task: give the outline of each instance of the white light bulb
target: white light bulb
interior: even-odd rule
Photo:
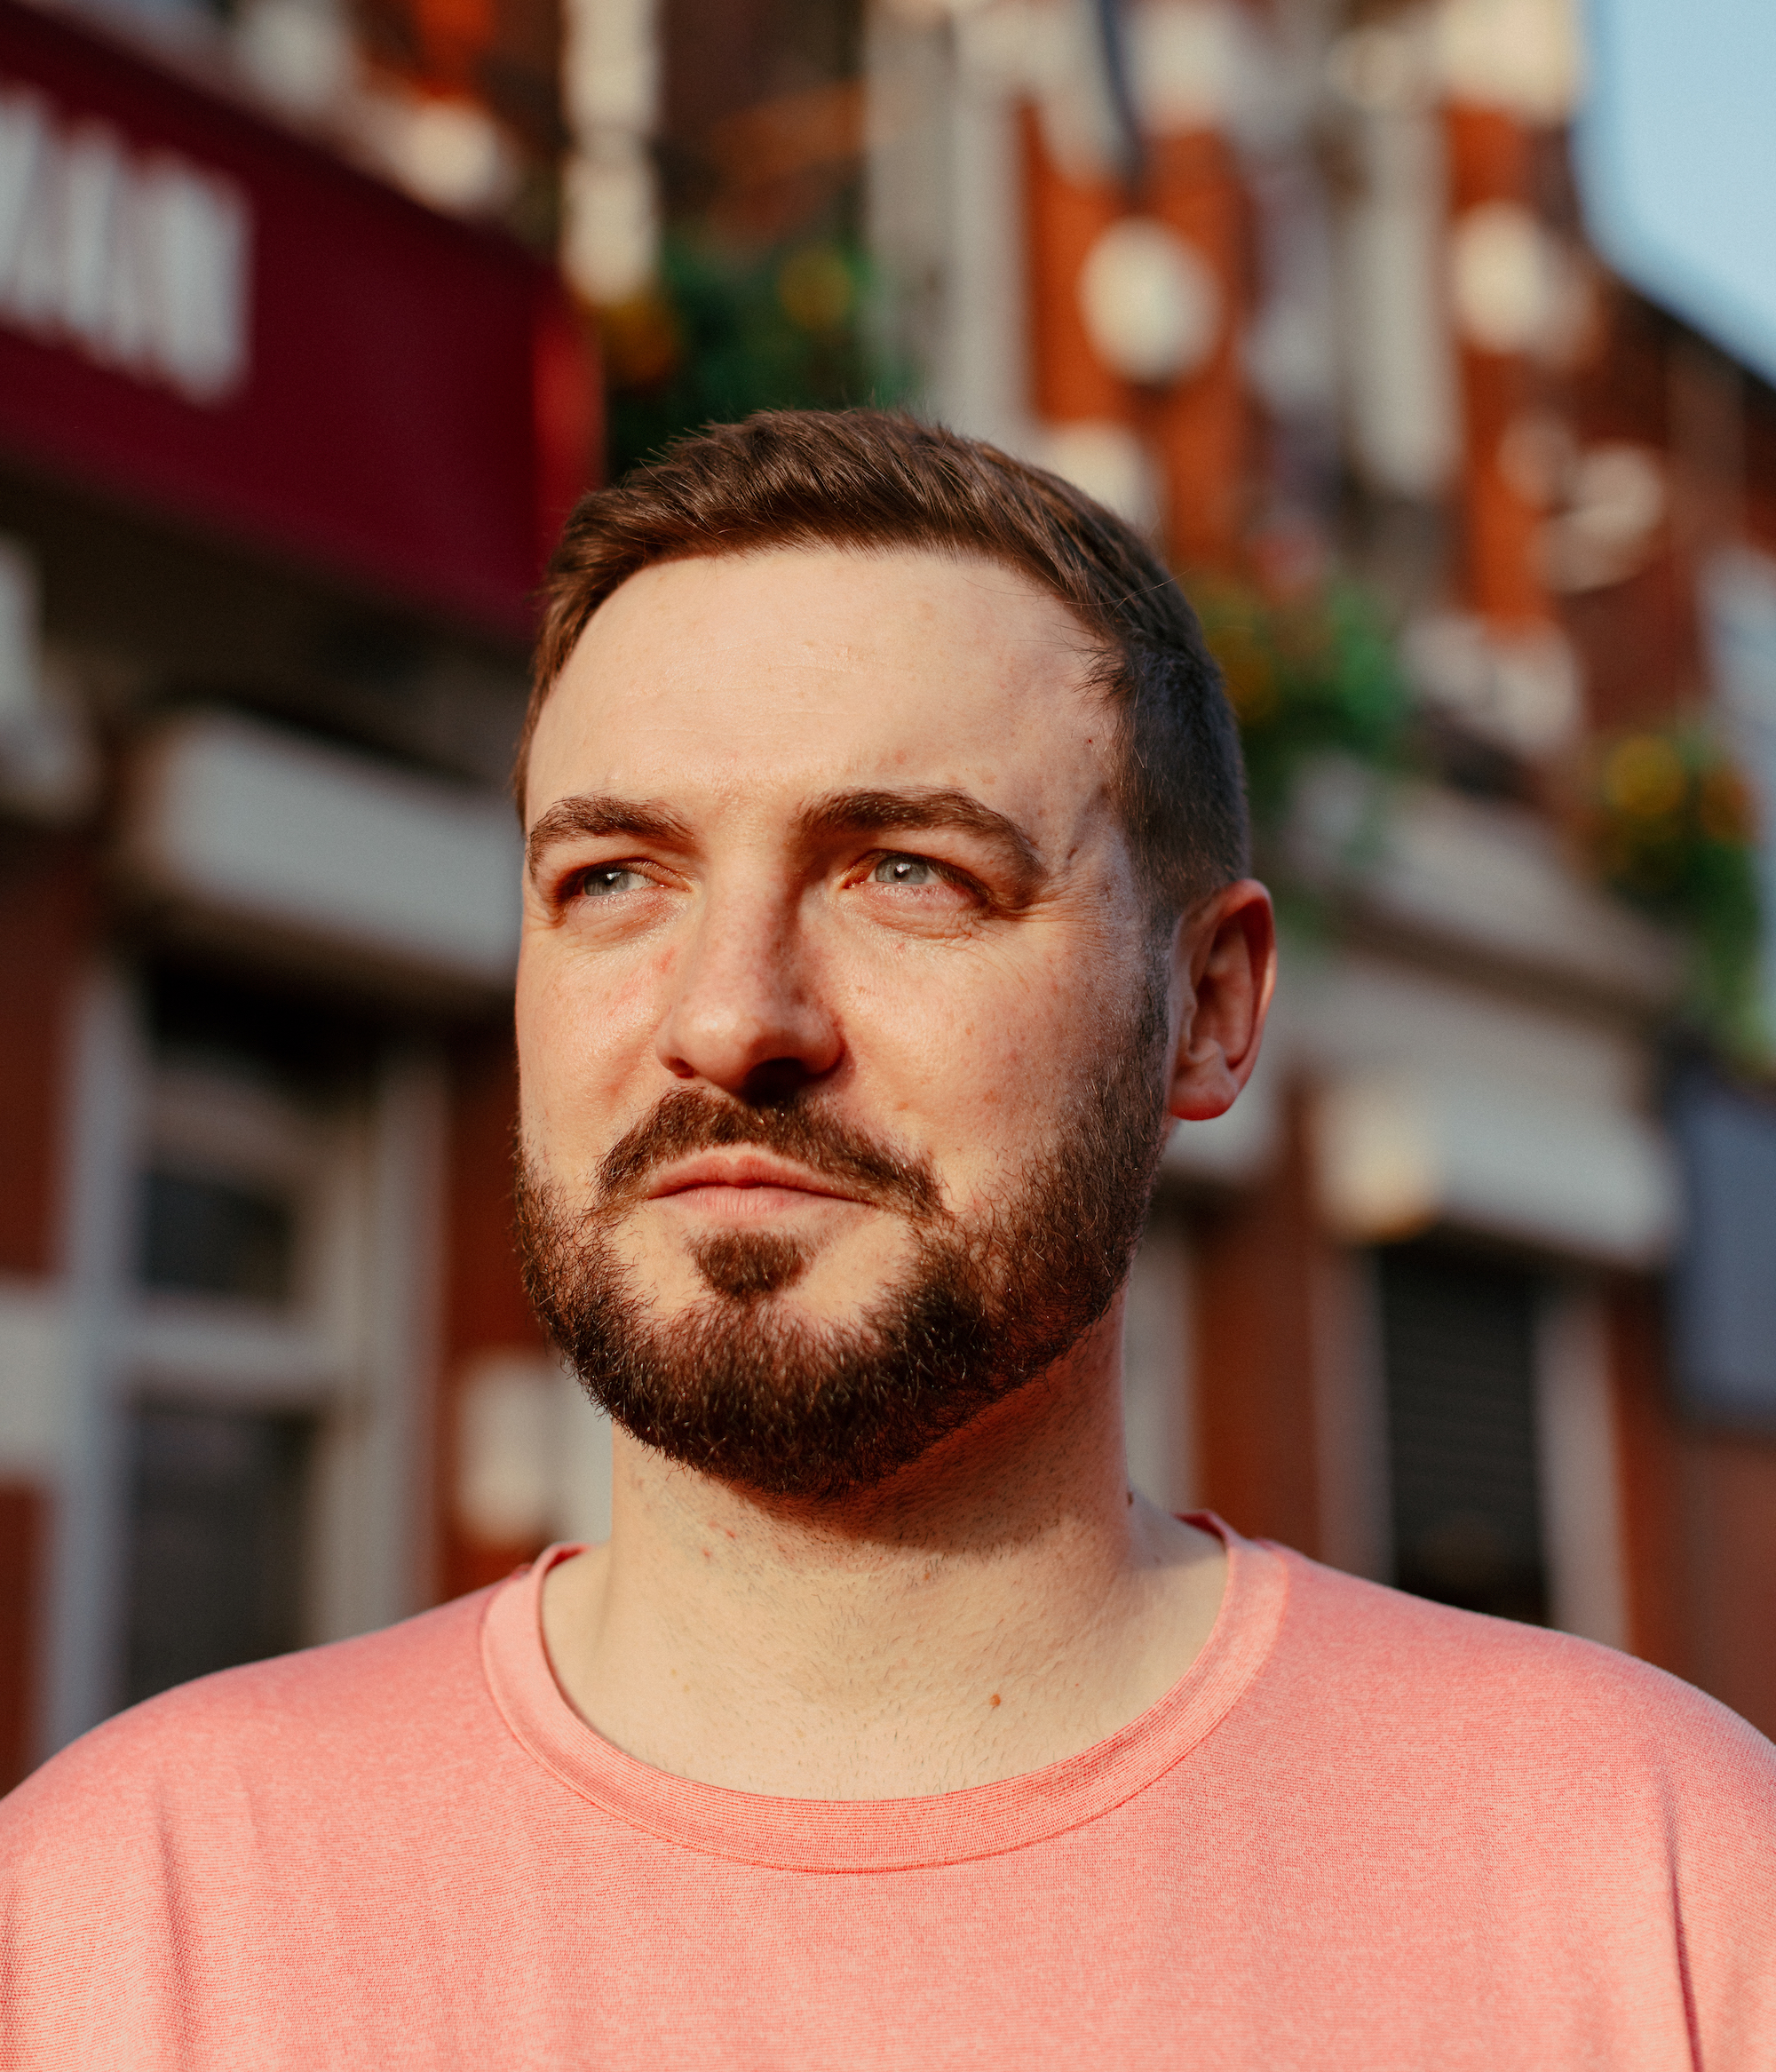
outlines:
[[[1106,366],[1128,380],[1149,384],[1169,382],[1201,370],[1214,353],[1222,327],[1222,296],[1213,271],[1198,250],[1162,223],[1149,218],[1127,218],[1109,226],[1097,240],[1080,271],[1078,291],[1081,312],[1090,344]]]

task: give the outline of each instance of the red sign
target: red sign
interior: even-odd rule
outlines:
[[[0,0],[0,449],[33,465],[489,628],[522,635],[547,547],[583,480],[592,428],[592,387],[573,318],[554,273],[510,240],[436,215],[297,140],[67,21]]]

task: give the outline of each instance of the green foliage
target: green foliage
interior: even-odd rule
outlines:
[[[1638,909],[1687,935],[1693,949],[1692,1006],[1706,1028],[1731,1052],[1748,1059],[1767,1055],[1769,1045],[1759,1004],[1760,899],[1756,871],[1755,811],[1749,787],[1717,740],[1694,724],[1631,733],[1598,744],[1583,816],[1588,845],[1599,876],[1611,889]]]
[[[854,239],[836,236],[743,252],[679,234],[669,234],[663,246],[658,289],[636,303],[605,313],[605,345],[610,377],[608,472],[614,477],[678,435],[710,423],[735,421],[760,409],[832,407],[867,401],[892,404],[905,393],[907,384],[870,353],[861,320],[870,286],[866,260]]]
[[[1296,596],[1275,601],[1254,587],[1212,580],[1188,585],[1241,729],[1254,822],[1261,837],[1275,834],[1287,819],[1298,779],[1308,763],[1328,754],[1341,754],[1386,773],[1402,769],[1411,698],[1387,625],[1377,606],[1356,585],[1340,579]]]
[[[1686,939],[1692,949],[1689,1012],[1716,1044],[1741,1060],[1769,1060],[1772,1048],[1759,1001],[1760,908],[1755,817],[1749,789],[1718,742],[1694,724],[1637,732],[1596,744],[1581,815],[1583,838],[1597,878],[1618,897]],[[1323,900],[1291,880],[1280,842],[1304,772],[1321,757],[1340,756],[1386,778],[1409,768],[1414,703],[1385,621],[1375,601],[1345,580],[1278,601],[1253,586],[1209,580],[1189,586],[1241,727],[1256,831],[1288,913],[1311,933],[1324,926]],[[1355,846],[1367,851],[1384,831],[1385,788],[1375,794],[1384,812],[1359,828]]]

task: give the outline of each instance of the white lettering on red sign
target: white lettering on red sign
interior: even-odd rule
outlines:
[[[239,184],[165,151],[132,149],[114,128],[98,120],[66,118],[36,91],[0,84],[0,322],[139,378],[170,386],[194,403],[219,404],[244,383],[250,361],[250,206]]]

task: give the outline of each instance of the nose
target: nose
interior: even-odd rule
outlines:
[[[681,1080],[700,1080],[738,1098],[757,1102],[781,1098],[836,1068],[844,1049],[839,1022],[827,1001],[792,893],[760,887],[734,891],[705,905],[674,965],[670,1002],[659,1030],[658,1054],[668,1070]]]

